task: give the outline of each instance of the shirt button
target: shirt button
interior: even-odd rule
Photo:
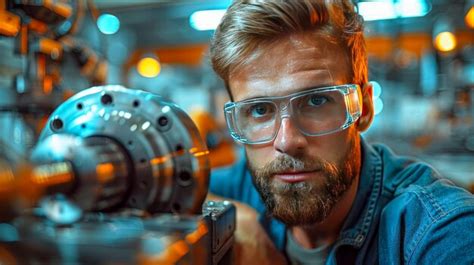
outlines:
[[[357,243],[362,243],[363,242],[365,237],[363,235],[359,234],[356,238],[357,239],[355,239]]]

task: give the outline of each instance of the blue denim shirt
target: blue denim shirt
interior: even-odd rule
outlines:
[[[396,156],[384,145],[369,145],[362,138],[362,150],[363,154],[361,175],[357,195],[339,236],[329,254],[326,264],[474,264],[474,196],[467,191],[453,185],[450,181],[441,178],[431,166],[406,157]],[[211,175],[210,191],[218,195],[244,202],[255,208],[260,214],[260,222],[278,248],[283,251],[286,243],[286,228],[284,224],[270,217],[266,212],[265,206],[253,184],[244,159],[230,167],[214,170]]]

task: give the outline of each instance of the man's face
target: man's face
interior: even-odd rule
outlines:
[[[360,166],[360,146],[357,129],[353,126],[345,130],[323,136],[309,137],[301,133],[289,117],[282,119],[280,128],[274,141],[267,144],[245,145],[249,168],[254,182],[271,214],[288,225],[301,225],[319,223],[325,219],[359,174]],[[350,83],[350,63],[341,47],[313,34],[299,34],[278,39],[271,44],[260,46],[244,65],[233,71],[229,79],[230,90],[235,101],[267,96],[283,96],[311,88],[345,84]]]

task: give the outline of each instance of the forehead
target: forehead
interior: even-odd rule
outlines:
[[[229,86],[234,99],[238,101],[261,96],[283,96],[310,88],[347,83],[350,70],[350,64],[345,51],[337,42],[329,40],[313,33],[300,33],[277,39],[270,43],[262,44],[251,54],[246,58],[245,63],[232,71],[229,78]]]

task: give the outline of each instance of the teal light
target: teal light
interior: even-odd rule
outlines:
[[[380,97],[382,93],[382,89],[380,84],[378,82],[374,81],[370,81],[371,85],[372,83],[373,91],[373,98],[376,99]]]
[[[115,16],[111,14],[103,14],[101,15],[100,15],[97,21],[97,25],[100,31],[104,34],[109,35],[114,34],[119,31],[120,25],[120,20]]]
[[[427,0],[377,0],[373,1],[369,1],[359,2],[357,6],[359,14],[363,16],[365,21],[382,20],[399,18],[418,17],[425,16],[430,10],[430,6]]]
[[[426,0],[398,0],[394,5],[397,12],[400,17],[418,17],[425,16],[430,10],[430,8]]]
[[[393,19],[397,17],[392,0],[378,0],[380,1],[362,2],[358,2],[358,11],[360,15],[362,15],[365,21],[379,20],[388,19]]]
[[[383,102],[381,98],[376,98],[378,99],[375,99],[374,103],[374,107],[375,115],[376,115],[380,114],[383,110],[384,106]]]
[[[220,22],[226,11],[225,9],[220,9],[216,10],[205,10],[197,11],[192,14],[189,19],[189,22],[192,28],[193,28],[200,31],[211,30],[215,30]]]

